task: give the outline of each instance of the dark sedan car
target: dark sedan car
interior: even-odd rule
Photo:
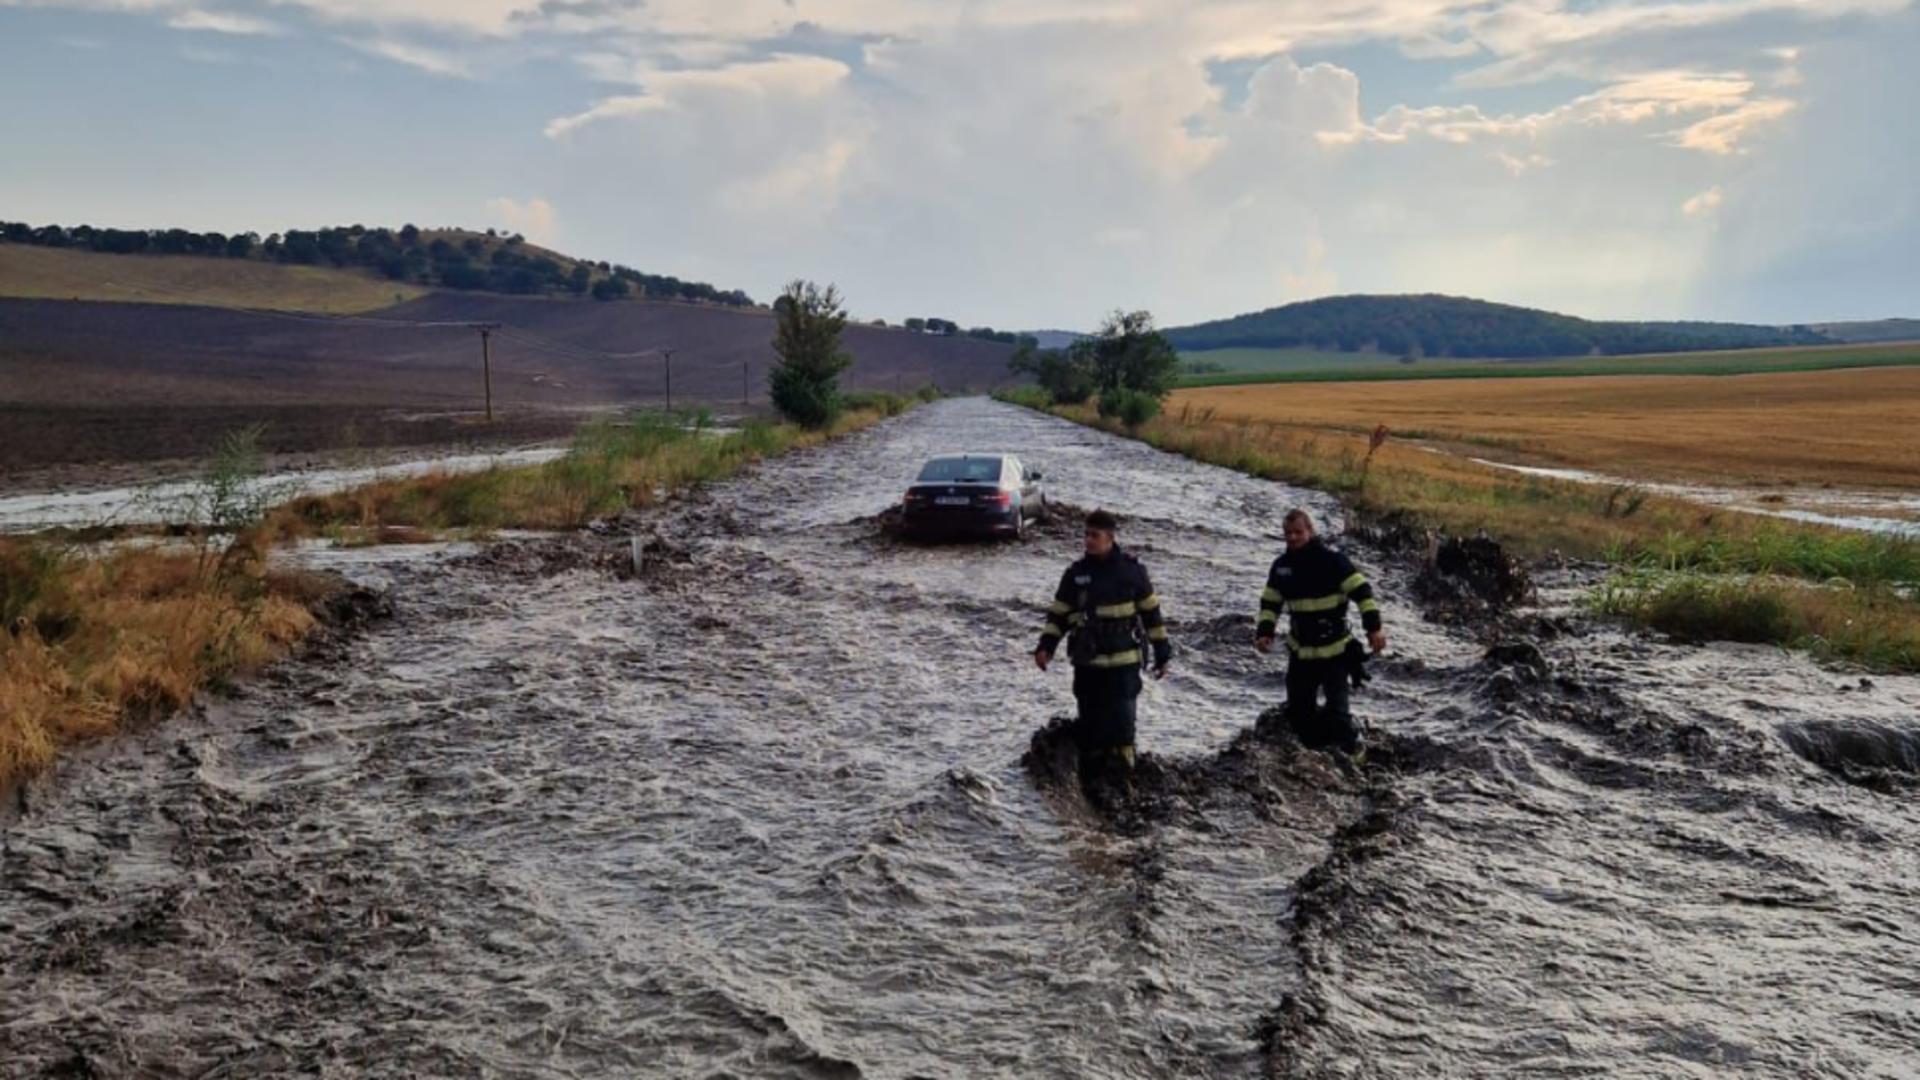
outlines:
[[[903,498],[901,523],[907,534],[924,537],[974,535],[1021,537],[1028,521],[1038,517],[1046,508],[1040,473],[1025,468],[1015,456],[999,454],[963,454],[930,459]]]

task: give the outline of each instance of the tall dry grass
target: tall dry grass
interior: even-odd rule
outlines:
[[[31,538],[0,538],[0,613],[6,629],[0,639],[0,787],[46,766],[63,747],[184,707],[203,689],[261,669],[306,636],[316,622],[308,604],[317,597],[311,579],[267,573],[257,552],[214,556],[203,550],[120,550],[98,557]]]

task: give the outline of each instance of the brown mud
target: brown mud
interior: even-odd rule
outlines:
[[[1328,498],[1211,468],[1023,410],[968,399],[938,404],[590,534],[437,556],[430,550],[342,552],[341,570],[380,586],[394,613],[329,654],[281,666],[231,699],[68,761],[39,784],[0,844],[0,1060],[20,1076],[355,1075],[917,1077],[1903,1076],[1910,1067],[1920,989],[1909,958],[1920,937],[1920,818],[1909,789],[1920,680],[1850,680],[1774,649],[1683,647],[1625,634],[1557,605],[1579,585],[1577,571],[1538,572],[1516,609],[1477,592],[1469,614],[1414,606],[1425,549],[1351,545],[1381,595],[1392,647],[1354,703],[1372,730],[1358,769],[1299,747],[1257,719],[1282,697],[1278,663],[1251,650],[1252,612],[1289,505],[1341,520]],[[987,444],[1042,467],[1062,500],[1116,509],[1167,605],[1175,668],[1142,699],[1139,774],[1117,791],[1077,783],[1052,718],[1071,706],[1064,672],[1037,673],[1029,655],[1051,587],[1078,547],[1076,527],[1020,544],[898,545],[873,526],[923,457]]]

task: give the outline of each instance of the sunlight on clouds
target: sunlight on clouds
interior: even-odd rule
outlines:
[[[548,138],[561,138],[594,122],[701,104],[726,108],[730,99],[766,100],[820,97],[842,83],[851,72],[846,63],[815,56],[778,54],[766,60],[734,64],[718,68],[670,71],[630,72],[630,78],[644,88],[645,93],[605,98],[584,112],[552,120],[544,130]]]
[[[1700,217],[1708,215],[1719,208],[1723,201],[1723,194],[1720,186],[1714,186],[1689,198],[1683,203],[1681,208],[1684,215],[1690,217]]]
[[[1795,110],[1794,102],[1784,99],[1771,98],[1750,101],[1733,110],[1698,122],[1674,134],[1673,145],[1723,156],[1744,151],[1741,143],[1756,129],[1775,123]]]

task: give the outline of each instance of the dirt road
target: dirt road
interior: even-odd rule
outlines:
[[[332,654],[285,666],[235,699],[67,763],[5,828],[0,868],[0,1056],[10,1075],[927,1077],[1904,1075],[1920,1032],[1920,811],[1914,803],[1920,680],[1886,679],[1867,687],[1769,650],[1666,647],[1564,620],[1500,650],[1419,618],[1406,572],[1379,552],[1356,550],[1379,584],[1397,654],[1358,703],[1377,728],[1378,760],[1352,780],[1317,755],[1240,736],[1280,691],[1277,667],[1248,648],[1252,611],[1286,506],[1329,502],[1012,408],[969,399],[936,404],[829,447],[776,461],[648,523],[664,542],[639,580],[546,564],[521,552],[356,566],[392,592],[396,618]],[[1165,599],[1177,648],[1176,675],[1143,702],[1142,743],[1160,756],[1136,808],[1116,819],[1020,766],[1031,735],[1069,702],[1066,673],[1038,674],[1027,659],[1047,595],[1076,544],[1059,532],[1017,545],[919,549],[880,540],[865,519],[892,501],[922,456],[956,448],[1010,449],[1043,470],[1059,498],[1117,509]]]

